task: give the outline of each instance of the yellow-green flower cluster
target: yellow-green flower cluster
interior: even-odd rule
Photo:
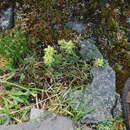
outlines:
[[[68,53],[72,53],[74,48],[75,48],[75,45],[71,40],[69,41],[68,42],[63,39],[64,40],[59,40],[58,43],[60,46],[60,48],[64,50]]]
[[[94,65],[97,67],[103,67],[105,63],[104,59],[100,58],[98,58],[94,61]]]
[[[44,64],[48,66],[53,66],[51,65],[55,62],[55,58],[54,58],[56,51],[53,47],[49,46],[48,47],[44,49],[45,53],[44,58],[43,56],[44,62]]]

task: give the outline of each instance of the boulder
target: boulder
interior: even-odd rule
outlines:
[[[4,8],[0,9],[0,30],[3,30],[12,28],[14,24],[14,11],[13,4],[14,3],[10,2],[6,4]]]
[[[91,84],[87,86],[86,87],[84,95],[84,100],[87,105],[85,110],[93,109],[93,111],[89,113],[86,114],[81,120],[82,123],[95,123],[109,119],[110,119],[114,116],[111,114],[114,114],[114,109],[116,109],[116,112],[119,114],[121,114],[121,106],[119,100],[117,105],[117,100],[119,97],[117,98],[117,94],[115,88],[115,73],[112,68],[108,65],[104,67],[96,67],[91,70],[91,72],[93,75],[93,80]],[[118,110],[117,108],[118,106]]]
[[[120,98],[119,94],[116,93],[116,86],[115,81],[116,83],[115,71],[110,67],[108,63],[103,67],[93,67],[91,70],[92,76],[93,74],[93,79],[90,85],[87,85],[84,92],[83,96],[84,98],[84,102],[86,105],[84,111],[87,111],[92,110],[92,111],[84,115],[82,119],[81,120],[82,123],[95,123],[109,119],[113,117],[113,115],[120,115],[122,112],[121,107]],[[86,61],[92,60],[98,58],[103,58],[103,56],[95,45],[95,41],[93,39],[89,38],[83,41],[80,41],[81,49],[81,53],[83,57]]]
[[[116,79],[115,72],[109,65],[107,61],[106,60],[106,64],[104,66],[100,67],[92,67],[91,72],[93,78],[91,83],[85,87],[84,91],[76,90],[75,92],[71,92],[69,96],[70,97],[72,98],[71,105],[71,106],[73,109],[82,108],[83,115],[80,120],[81,120],[81,123],[95,123],[109,119],[110,119],[114,116],[120,116],[122,113],[120,96],[117,92],[116,94]],[[96,43],[93,38],[89,38],[79,42],[81,47],[80,53],[81,53],[83,59],[86,61],[94,60],[98,58],[103,58],[103,56],[98,49],[95,44]]]

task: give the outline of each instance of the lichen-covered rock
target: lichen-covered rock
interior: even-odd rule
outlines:
[[[81,120],[82,123],[95,123],[97,122],[106,120],[112,118],[114,109],[118,108],[117,107],[116,101],[117,102],[115,86],[115,73],[109,65],[108,66],[102,67],[96,67],[91,70],[92,73],[94,78],[91,84],[87,86],[84,95],[84,100],[85,100],[87,105],[86,110],[88,110],[94,108],[94,110],[90,113],[86,114]],[[120,107],[117,113],[119,114],[121,110],[121,108]],[[117,103],[120,104],[120,102]]]
[[[5,7],[4,6],[1,10],[0,8],[0,30],[11,29],[9,28],[13,27],[14,23],[14,11],[13,4],[14,3],[10,2],[6,4]]]
[[[115,85],[116,80],[115,73],[113,69],[107,64],[103,67],[93,67],[91,71],[93,78],[92,82],[90,85],[86,86],[84,94],[84,101],[86,105],[87,103],[85,110],[83,111],[94,110],[91,112],[86,114],[81,120],[82,123],[94,123],[106,120],[107,119],[109,119],[113,117],[113,115],[120,115],[122,111],[121,110],[120,96],[116,93],[116,83]],[[98,58],[103,58],[102,54],[100,52],[96,46],[94,45],[94,41],[90,38],[80,42],[81,46],[81,53],[86,61],[92,60]]]

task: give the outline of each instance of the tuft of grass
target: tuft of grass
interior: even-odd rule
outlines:
[[[27,42],[25,36],[23,32],[19,30],[12,30],[8,31],[4,34],[0,35],[0,59],[1,63],[0,61],[0,66],[2,66],[2,67],[7,65],[8,64],[12,65],[12,66],[16,64],[19,60],[21,60],[24,54],[27,53],[28,49]]]
[[[96,124],[95,123],[96,129],[97,130],[125,130],[124,120],[121,118],[114,118],[109,120],[108,120],[101,122],[100,122]]]
[[[1,94],[0,101],[1,99],[0,106],[0,113],[3,113],[10,117],[14,118],[15,120],[14,116],[15,117],[17,117],[16,119],[20,122],[27,120],[27,114],[29,111],[28,107],[27,109],[24,109],[20,112],[22,113],[18,113],[15,115],[10,114],[20,109],[24,106],[28,106],[30,104],[29,100],[30,96],[34,97],[35,96],[39,93],[39,90],[36,89],[31,87],[32,86],[28,86],[19,84],[9,81],[14,75],[15,74],[7,74],[9,75],[4,76],[6,75],[0,77],[0,82],[1,86],[4,86],[3,93],[1,90],[0,96]],[[12,117],[13,115],[14,117]]]
[[[78,54],[78,49],[75,43],[71,41],[67,41],[63,40],[61,44],[56,47],[52,47],[50,46],[44,50],[44,55],[42,59],[44,61],[40,61],[36,56],[26,57],[23,61],[23,67],[21,64],[21,69],[12,71],[7,73],[8,74],[3,73],[3,74],[0,78],[0,83],[3,88],[3,93],[1,93],[0,104],[0,112],[8,115],[9,116],[13,117],[15,123],[26,121],[28,120],[28,113],[33,104],[34,105],[39,108],[43,108],[51,112],[66,115],[70,117],[75,120],[79,120],[82,117],[87,113],[94,109],[88,111],[84,111],[84,108],[86,108],[87,104],[75,104],[75,98],[71,96],[73,92],[77,91],[81,91],[82,94],[85,87],[90,80],[91,77],[90,72],[90,65],[85,62],[81,58]],[[77,106],[76,108],[73,106]]]
[[[50,48],[49,46],[46,50],[45,48],[45,54],[43,58],[45,66],[47,66],[44,70],[45,75],[49,81],[48,84],[54,88],[50,87],[51,90],[46,90],[47,95],[56,95],[55,98],[50,99],[50,100],[47,105],[48,110],[52,112],[69,116],[73,119],[75,120],[79,120],[82,117],[87,113],[91,111],[85,111],[84,113],[84,110],[87,105],[87,104],[82,103],[82,104],[75,104],[74,106],[74,97],[71,96],[72,93],[71,92],[77,91],[81,91],[82,95],[83,94],[84,88],[89,81],[90,76],[89,69],[90,71],[90,66],[83,61],[80,56],[78,56],[77,52],[78,52],[76,44],[71,41],[59,40],[61,41],[58,41],[59,46],[57,48],[49,49]],[[53,56],[53,59],[50,65],[48,64],[46,64],[46,58],[48,58],[52,59]],[[47,57],[45,56],[48,54],[47,49],[51,50],[52,52],[49,54],[54,54]],[[78,107],[76,108],[75,109],[75,105]]]

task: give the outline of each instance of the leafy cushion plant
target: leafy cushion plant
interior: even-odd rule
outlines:
[[[58,42],[59,46],[55,49],[53,47],[49,46],[47,46],[49,47],[44,49],[45,53],[44,58],[43,56],[44,64],[48,67],[49,67],[55,68],[56,66],[57,70],[59,68],[64,68],[64,70],[67,66],[76,64],[77,63],[83,61],[78,59],[81,57],[77,56],[77,49],[75,44],[70,40],[71,41],[66,41],[63,39],[64,40],[59,40]],[[58,68],[57,68],[57,64],[58,66]]]

